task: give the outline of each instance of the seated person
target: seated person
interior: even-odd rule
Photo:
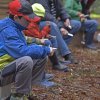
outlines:
[[[85,30],[85,46],[89,49],[95,50],[98,48],[94,45],[93,41],[94,35],[97,29],[98,24],[96,20],[90,20],[86,19],[84,14],[82,12],[82,6],[80,2],[80,0],[66,0],[65,3],[65,7],[67,11],[71,18],[72,19],[74,19],[80,21],[80,22],[82,26]]]
[[[80,23],[77,23],[79,22],[75,20],[73,21],[74,20],[69,20],[69,18],[63,7],[62,2],[61,4],[61,0],[35,0],[37,1],[33,0],[29,0],[31,4],[33,4],[37,2],[43,5],[46,10],[46,11],[45,15],[43,19],[45,21],[40,22],[40,27],[43,27],[46,23],[46,21],[50,21],[50,25],[51,29],[50,34],[54,36],[56,36],[58,47],[58,49],[62,57],[66,62],[69,61],[74,64],[77,64],[78,62],[73,56],[70,50],[71,49],[69,49],[67,44],[71,42],[72,37],[71,37],[66,34],[66,38],[65,41],[62,36],[62,30],[64,34],[65,33],[66,33],[66,29],[62,27],[58,26],[57,19],[59,17],[61,17],[61,20],[62,22],[66,27],[70,25],[71,24],[73,28],[72,27],[71,33],[74,35],[80,28]]]
[[[5,66],[7,67],[11,67],[13,64],[15,68],[15,93],[12,93],[10,100],[25,100],[29,99],[33,100],[34,99],[31,94],[31,89],[33,84],[35,84],[45,86],[49,84],[50,86],[54,86],[55,84],[54,82],[48,81],[47,80],[45,76],[46,75],[44,69],[46,61],[47,56],[49,55],[53,55],[53,54],[55,50],[51,47],[45,46],[41,46],[34,44],[27,45],[26,41],[22,32],[24,30],[25,30],[29,23],[28,16],[29,16],[33,13],[32,11],[31,13],[32,9],[29,2],[25,0],[15,0],[9,3],[9,18],[5,18],[1,20],[0,21],[0,67],[2,70]],[[29,11],[30,8],[30,12]]]
[[[31,23],[28,25],[27,30],[24,31],[25,35],[28,36],[32,37],[39,38],[38,40],[39,43],[42,44],[40,43],[47,45],[49,43],[50,45],[48,46],[52,46],[54,48],[58,48],[57,41],[56,40],[56,36],[51,36],[50,33],[50,22],[48,21],[46,21],[46,26],[45,26],[41,29],[40,30],[39,24],[42,19],[45,15],[45,11],[44,7],[40,4],[38,3],[34,3],[32,6],[34,18],[32,19],[28,19],[31,20]],[[56,69],[62,71],[67,71],[68,69],[66,65],[65,64],[61,64],[59,61],[58,57],[57,56],[55,52],[54,55],[49,57],[53,66],[53,69]],[[51,42],[51,45],[48,40],[47,40],[48,38]],[[39,41],[40,38],[42,40]],[[43,42],[44,40],[44,43]]]
[[[43,42],[48,42],[48,45],[51,44],[49,45],[55,48],[57,48],[57,44],[56,37],[55,36],[51,36],[50,33],[50,22],[48,21],[46,21],[47,25],[46,23],[46,27],[45,25],[42,29],[40,29],[39,24],[42,19],[45,15],[45,11],[44,7],[40,4],[38,3],[36,3],[32,5],[33,13],[33,17],[35,18],[31,19],[28,20],[31,20],[31,23],[28,25],[27,30],[24,30],[24,34],[27,36],[31,37],[35,37],[38,42],[40,42],[40,45],[41,43],[46,45],[46,43],[41,42],[44,40],[48,40]],[[49,43],[49,39],[51,42],[52,43]],[[40,41],[39,40],[40,38]]]

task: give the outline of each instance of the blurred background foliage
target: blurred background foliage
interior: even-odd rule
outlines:
[[[96,14],[100,14],[100,0],[96,0],[92,6],[91,8],[92,12]]]

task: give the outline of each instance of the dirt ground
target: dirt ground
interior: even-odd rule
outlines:
[[[57,85],[56,87],[48,88],[37,87],[33,87],[33,93],[34,93],[38,96],[39,100],[100,100],[100,50],[96,51],[87,50],[87,49],[82,46],[76,47],[72,47],[72,46],[70,47],[72,51],[79,61],[79,64],[68,65],[71,69],[71,71],[69,72],[64,72],[56,71],[51,69],[51,64],[47,65],[47,70],[49,73],[53,73],[55,76],[54,80],[53,81],[57,83]],[[99,43],[98,43],[97,44],[99,47],[100,45]]]
[[[100,100],[100,50],[96,51],[86,50],[88,49],[83,48],[83,46],[72,46],[70,47],[75,57],[79,60],[79,64],[75,65],[74,64],[68,65],[72,70],[69,72],[62,72],[54,70],[52,70],[52,68],[50,64],[46,66],[46,68],[47,72],[52,73],[55,75],[54,79],[53,81],[57,83],[57,85],[56,87],[48,88],[38,87],[34,86],[33,89],[33,93],[34,93],[38,96],[39,100]],[[6,5],[8,1],[12,1],[10,0],[2,0],[2,3],[0,3],[0,18],[3,18],[6,14],[7,5]],[[97,43],[99,47],[100,49],[100,43]],[[97,21],[100,22],[100,19]],[[36,100],[35,98],[34,100]]]

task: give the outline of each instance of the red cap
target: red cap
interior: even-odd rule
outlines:
[[[9,8],[9,13],[13,15],[19,15],[19,16],[23,14],[19,12],[19,9],[21,9],[21,2],[20,4],[19,0],[15,0],[11,2],[10,2],[8,6]]]
[[[26,0],[15,0],[11,2],[10,2],[8,6],[9,10],[9,13],[13,15],[18,15],[19,16],[32,14],[33,12],[31,6],[31,4]]]

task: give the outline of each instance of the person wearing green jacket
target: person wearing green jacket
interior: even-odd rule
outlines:
[[[89,20],[85,17],[87,16],[83,14],[82,11],[82,6],[80,1],[82,0],[65,0],[65,6],[66,10],[70,16],[72,20],[73,19],[80,21],[81,25],[85,30],[84,29],[85,35],[85,46],[90,49],[95,50],[98,48],[94,45],[93,40],[94,35],[97,29],[98,24],[96,20]]]

